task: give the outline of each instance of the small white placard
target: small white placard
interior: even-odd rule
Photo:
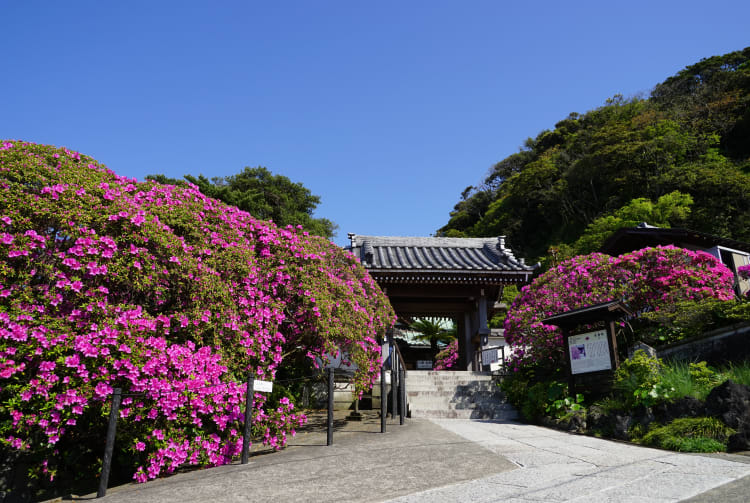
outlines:
[[[254,392],[261,392],[272,393],[273,383],[272,381],[257,380],[257,378],[254,382]]]
[[[417,369],[432,369],[432,361],[430,360],[417,360]]]
[[[568,337],[568,349],[570,356],[571,370],[572,374],[579,374],[611,369],[611,363],[609,347],[609,342],[606,329],[572,336]]]
[[[484,350],[482,352],[482,365],[489,365],[497,363],[499,360],[499,350],[495,348],[496,349]]]

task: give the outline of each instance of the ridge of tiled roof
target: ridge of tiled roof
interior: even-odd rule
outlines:
[[[451,272],[531,272],[538,266],[526,265],[524,259],[515,257],[512,251],[505,246],[505,236],[490,238],[403,237],[389,236],[375,236],[348,234],[352,245],[348,248],[369,270]]]

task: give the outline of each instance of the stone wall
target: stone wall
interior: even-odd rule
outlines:
[[[657,349],[658,358],[680,361],[705,361],[714,365],[730,362],[736,362],[750,359],[750,323],[744,323],[715,330],[707,333],[702,338],[695,340],[683,341]]]

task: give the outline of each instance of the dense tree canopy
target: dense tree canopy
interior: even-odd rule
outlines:
[[[658,205],[661,198],[677,191],[693,200],[689,212],[678,212],[661,219],[661,225],[678,225],[741,240],[750,240],[750,59],[750,48],[721,56],[711,57],[689,67],[658,85],[647,99],[616,96],[601,107],[581,115],[573,113],[556,124],[554,130],[541,132],[536,138],[527,140],[522,150],[497,163],[479,186],[464,191],[447,224],[437,232],[447,236],[471,236],[508,235],[510,244],[523,255],[540,258],[553,245],[573,245],[591,224],[602,230],[606,223],[596,219],[619,219],[624,225],[631,222],[621,216],[642,200]],[[686,208],[687,198],[678,204]]]
[[[161,175],[149,175],[147,179],[166,184],[179,185],[186,185],[186,181],[195,185],[205,195],[241,209],[262,220],[272,220],[277,226],[299,225],[312,234],[330,238],[334,236],[337,226],[326,218],[314,218],[313,213],[320,201],[320,197],[313,194],[299,182],[292,182],[288,177],[274,174],[264,167],[246,168],[241,173],[227,177],[215,177],[210,180],[202,175],[195,177],[187,174],[182,181]]]

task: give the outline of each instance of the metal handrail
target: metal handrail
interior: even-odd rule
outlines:
[[[405,367],[404,363],[405,361],[401,353],[397,343],[396,344],[395,339],[393,345],[398,355],[398,359],[401,363],[402,361],[402,366],[404,369],[405,371]]]

